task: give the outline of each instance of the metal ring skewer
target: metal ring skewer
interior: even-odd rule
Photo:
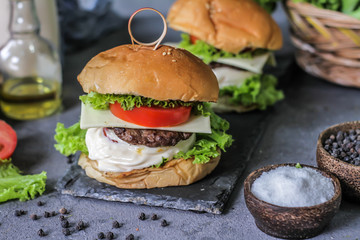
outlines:
[[[133,13],[129,19],[128,24],[128,31],[131,38],[132,44],[134,47],[134,42],[135,42],[140,45],[148,46],[152,46],[155,45],[153,50],[156,50],[161,42],[165,36],[167,32],[167,25],[165,17],[157,10],[152,8],[150,8],[146,7],[148,8],[143,8],[139,9]],[[135,15],[139,12],[147,10],[153,11],[159,14],[163,21],[163,25],[164,25],[163,31],[160,37],[156,40],[150,43],[144,43],[137,40],[133,37],[131,29],[131,23]]]

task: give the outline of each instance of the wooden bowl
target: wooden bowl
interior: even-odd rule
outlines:
[[[343,161],[330,155],[324,148],[324,142],[331,134],[335,134],[339,131],[348,131],[352,129],[360,129],[360,121],[355,121],[353,122],[347,122],[335,125],[328,128],[321,133],[318,139],[317,144],[316,160],[319,168],[331,172],[339,178],[344,196],[346,199],[357,202],[360,202],[360,166],[356,166],[352,164]]]
[[[332,199],[320,204],[308,207],[288,207],[278,206],[258,199],[251,191],[252,184],[263,172],[267,172],[281,166],[295,166],[295,164],[279,164],[277,165],[270,165],[259,169],[251,173],[246,179],[244,183],[244,194],[247,207],[254,218],[257,226],[260,230],[269,235],[280,238],[289,239],[299,239],[310,238],[320,234],[334,216],[340,207],[341,199],[341,188],[339,180],[334,176],[328,172],[322,171],[314,167],[306,165],[301,166],[314,169],[321,173],[322,175],[331,179],[335,189],[335,193]]]

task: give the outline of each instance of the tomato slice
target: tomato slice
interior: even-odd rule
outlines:
[[[14,151],[16,147],[17,143],[17,137],[16,133],[13,128],[4,121],[0,119],[0,159],[6,159],[10,157]]]
[[[134,108],[133,110],[126,110],[128,111],[123,110],[120,104],[116,102],[116,103],[110,105],[110,110],[112,114],[121,119],[128,122],[147,127],[168,127],[178,125],[187,121],[190,117],[191,107],[186,107],[182,106],[174,108],[150,107],[143,106],[138,108]]]
[[[190,35],[190,42],[193,44],[195,44],[197,40],[200,40],[198,38],[192,35]]]

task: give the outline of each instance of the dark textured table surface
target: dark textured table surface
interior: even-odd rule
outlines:
[[[13,163],[26,173],[38,173],[44,170],[48,173],[47,189],[43,196],[27,202],[11,201],[0,205],[0,239],[39,239],[36,233],[41,227],[48,234],[44,239],[96,239],[98,232],[114,231],[116,239],[123,239],[132,232],[138,239],[200,239],[204,240],[221,239],[275,239],[258,230],[251,215],[245,205],[243,193],[243,181],[250,172],[265,165],[290,162],[294,163],[298,162],[311,165],[316,165],[315,157],[316,141],[320,132],[329,126],[340,122],[360,120],[360,90],[337,86],[308,75],[295,65],[288,41],[285,41],[285,49],[278,55],[280,65],[277,74],[281,76],[281,87],[285,90],[286,99],[267,112],[266,123],[262,128],[260,141],[256,144],[250,138],[242,135],[238,128],[232,128],[231,132],[238,140],[228,157],[236,157],[237,144],[247,144],[254,145],[254,150],[248,162],[239,157],[246,167],[233,192],[223,214],[219,215],[194,213],[194,212],[136,205],[128,203],[120,203],[61,195],[54,188],[57,181],[69,167],[65,158],[55,151],[53,147],[54,142],[53,138],[56,122],[62,122],[68,126],[79,120],[80,106],[78,98],[82,91],[76,80],[76,76],[88,60],[98,52],[129,41],[127,30],[123,29],[106,37],[89,48],[66,55],[64,61],[63,110],[56,115],[43,119],[26,122],[7,120],[17,131],[19,142],[13,158]],[[360,205],[343,201],[340,210],[323,233],[314,239],[360,239]],[[44,211],[56,211],[64,206],[71,211],[70,223],[73,227],[80,219],[86,222],[89,227],[68,237],[63,236],[58,216],[51,218],[41,218],[35,222],[28,217],[32,213],[42,215]],[[254,115],[259,114],[255,112],[241,115],[231,114],[224,115],[234,127],[241,122],[249,124]],[[133,24],[135,29],[139,26],[139,35],[146,36],[151,35],[151,27],[147,27],[150,21],[143,20]],[[142,212],[149,216],[156,212],[161,220],[155,221],[150,220],[140,221],[137,216]],[[18,218],[14,216],[15,209],[25,209],[29,214]],[[166,41],[175,41],[179,39],[178,33],[170,31]],[[112,223],[115,219],[124,224],[120,229],[112,229]],[[168,227],[160,227],[163,218],[170,222]],[[46,203],[40,208],[35,204],[40,200]],[[226,161],[226,153],[222,161]]]

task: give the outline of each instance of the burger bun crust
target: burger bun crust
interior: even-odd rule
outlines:
[[[216,77],[209,66],[200,59],[185,50],[163,45],[154,50],[150,47],[128,44],[130,45],[122,45],[100,53],[90,60],[79,75],[78,80],[86,93],[95,92],[102,94],[127,94],[141,96],[159,100],[180,100],[186,102],[196,101],[205,102],[217,102],[219,89]]]
[[[193,159],[174,159],[157,168],[155,167],[151,167],[143,169],[135,170],[128,172],[106,172],[100,171],[97,167],[97,161],[91,160],[86,155],[82,153],[79,158],[78,164],[83,168],[88,176],[95,179],[100,182],[106,183],[124,189],[145,189],[172,186],[188,185],[201,179],[212,172],[218,164],[220,159],[220,154],[217,158],[212,158],[208,163],[202,164],[193,164]]]

